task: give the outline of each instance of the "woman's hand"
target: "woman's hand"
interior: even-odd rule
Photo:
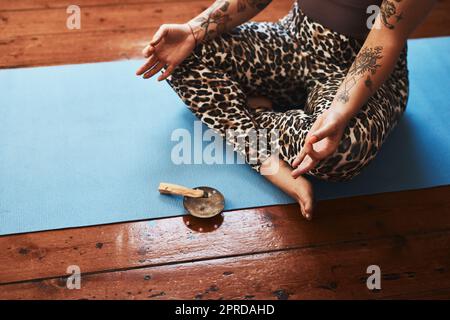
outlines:
[[[309,171],[315,167],[319,161],[329,156],[335,152],[339,144],[348,121],[344,115],[329,108],[317,118],[307,135],[304,146],[295,160],[292,165],[296,169],[292,171],[292,176],[295,178]]]
[[[136,73],[138,76],[143,74],[143,78],[147,79],[151,77],[161,70],[163,67],[167,66],[165,72],[157,78],[159,82],[166,79],[179,64],[192,53],[196,43],[194,36],[188,24],[163,24],[154,35],[152,40],[148,46],[143,49],[143,54],[147,59],[146,63],[139,68]]]

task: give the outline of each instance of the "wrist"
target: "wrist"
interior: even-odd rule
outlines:
[[[327,110],[335,121],[340,124],[346,125],[350,120],[353,116],[353,113],[351,112],[345,107],[341,105],[337,104],[332,104],[328,110]]]
[[[203,29],[201,27],[195,20],[191,20],[185,23],[189,28],[197,44],[203,41],[204,35]]]
[[[196,36],[192,27],[189,23],[184,24],[187,26],[190,32],[194,42],[194,50],[197,47],[198,41]]]

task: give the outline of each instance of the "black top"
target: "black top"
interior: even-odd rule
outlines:
[[[372,23],[374,22],[373,15],[377,13],[372,10],[367,13],[368,7],[372,5],[381,6],[382,0],[297,0],[298,3],[302,11],[310,18],[327,28],[347,36],[355,38],[359,40],[365,40],[370,30],[367,24],[368,21]]]

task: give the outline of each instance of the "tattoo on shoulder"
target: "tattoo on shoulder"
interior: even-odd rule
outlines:
[[[402,12],[398,13],[397,10],[396,3],[399,3],[403,0],[384,0],[381,5],[380,9],[381,19],[382,23],[389,29],[394,29],[396,23],[403,19],[403,14]],[[392,22],[392,17],[394,17],[396,22]]]
[[[383,46],[377,46],[375,47],[366,47],[362,49],[356,58],[349,70],[348,74],[343,83],[343,89],[337,95],[338,101],[345,103],[349,101],[350,98],[349,95],[350,90],[358,83],[358,81],[364,77],[367,77],[364,81],[365,86],[372,92],[373,90],[373,83],[371,78],[377,71],[381,66],[378,62],[382,57]]]
[[[259,10],[263,10],[264,8],[268,6],[268,4],[273,0],[238,0],[238,12],[242,12],[245,11],[248,7],[255,8]]]

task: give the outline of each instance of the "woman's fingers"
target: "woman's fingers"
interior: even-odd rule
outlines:
[[[142,51],[142,53],[146,58],[150,57],[150,55],[154,53],[155,47],[151,45],[147,45]]]
[[[307,155],[314,159],[318,159],[320,157],[319,153],[316,152],[313,147],[313,143],[309,142],[307,142],[306,144],[305,142],[306,151]]]
[[[315,130],[311,129],[308,137],[307,137],[303,147],[296,159],[293,161],[292,166],[296,169],[292,171],[292,176],[296,178],[301,175],[306,173],[314,168],[319,162],[321,160],[332,154],[336,148],[335,140],[337,133],[337,126],[334,122],[329,122],[325,124],[322,122],[319,129]],[[319,151],[314,150],[314,144],[319,143],[317,146],[319,147]],[[326,140],[322,139],[330,138]]]
[[[152,69],[146,72],[143,76],[143,78],[147,79],[151,77],[161,70],[166,64],[165,62],[159,61]]]
[[[313,148],[313,144],[307,139],[304,145],[299,154],[292,164],[293,167],[297,167],[304,159],[306,155],[309,155],[310,157],[315,159],[319,157],[319,155]]]
[[[300,174],[304,174],[313,169],[319,161],[319,160],[313,158],[308,155],[303,162],[298,168]]]
[[[330,124],[326,124],[326,125],[311,133],[311,136],[309,140],[312,144],[317,142],[325,138],[334,134],[336,129],[334,125]]]
[[[312,133],[309,141],[312,145],[320,141],[321,143],[324,142],[321,147],[319,151],[316,152],[315,157],[317,159],[323,159],[327,157],[332,154],[337,146],[334,142],[336,142],[336,136],[337,132],[336,131],[337,129],[335,124],[328,124],[323,127],[313,132]],[[326,138],[330,138],[323,142],[322,140]]]
[[[153,38],[150,43],[150,45],[155,46],[158,44],[167,33],[168,31],[168,27],[164,25],[162,25],[158,30],[153,37]]]
[[[306,173],[315,167],[318,162],[318,160],[314,159],[308,155],[306,155],[304,159],[301,163],[296,169],[292,171],[292,175],[295,179],[296,178],[301,175]]]
[[[172,73],[175,68],[175,66],[173,65],[169,65],[165,70],[162,75],[159,76],[157,80],[160,81],[164,80]]]
[[[307,138],[303,147],[298,156],[291,165],[296,169],[292,171],[292,177],[296,178],[314,168],[317,163],[323,158],[321,154],[315,151],[313,147],[313,143],[311,139]]]
[[[297,156],[295,160],[293,161],[292,165],[293,167],[297,167],[303,160],[306,155],[306,149],[303,147],[300,151],[300,152]]]
[[[136,75],[138,75],[138,76],[143,74],[147,71],[151,69],[158,61],[158,58],[154,55],[153,55],[149,58],[148,58],[146,62],[136,71]]]
[[[319,151],[317,153],[316,159],[323,159],[329,156],[334,153],[338,145],[338,143],[336,143],[333,141],[327,141],[324,145],[324,147]]]

